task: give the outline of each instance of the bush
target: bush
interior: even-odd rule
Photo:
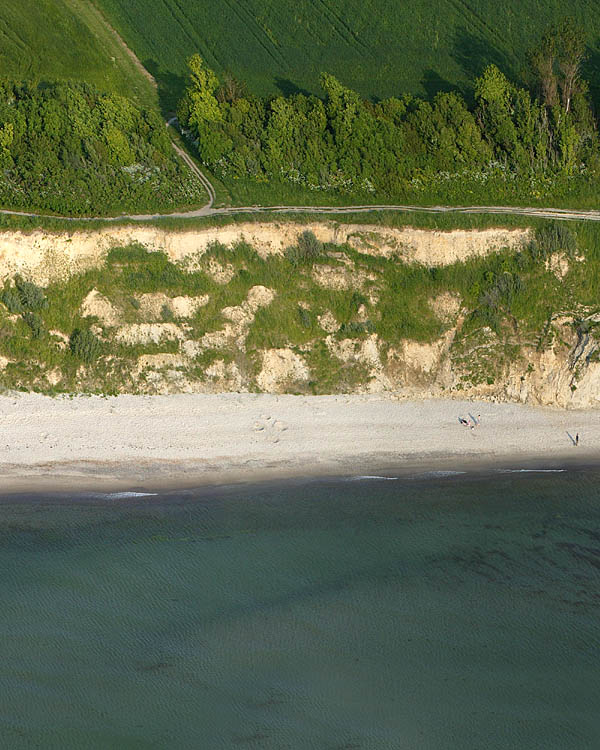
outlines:
[[[48,308],[48,302],[42,288],[30,282],[25,281],[23,278],[17,275],[15,278],[14,288],[7,288],[3,291],[1,299],[11,313],[19,314],[28,311],[33,312]]]
[[[181,269],[171,262],[166,254],[161,251],[149,251],[144,247],[136,244],[127,247],[113,248],[107,255],[107,266],[119,269],[120,273],[121,285],[129,291],[142,292],[155,292],[167,288],[179,288],[186,284],[186,275]]]
[[[48,307],[48,302],[42,288],[30,282],[25,281],[21,276],[15,276],[15,288],[21,302],[23,309],[30,311],[39,311]]]
[[[161,309],[161,318],[162,322],[172,322],[176,319],[172,309],[169,304],[165,303]]]
[[[298,308],[298,312],[300,323],[303,327],[308,329],[311,328],[312,323],[310,314],[308,310],[303,307],[299,306]]]
[[[301,263],[309,263],[313,261],[321,255],[323,251],[323,243],[317,239],[312,231],[306,230],[300,234],[296,245],[288,248],[285,253],[286,257],[293,265],[297,265]]]
[[[577,250],[576,237],[570,228],[565,223],[552,223],[543,226],[538,229],[532,242],[530,250],[533,258],[545,260],[551,255],[556,252],[564,252],[568,257],[573,258]]]
[[[91,363],[97,360],[102,351],[102,344],[98,338],[88,329],[75,329],[70,337],[70,347],[71,351],[75,357],[87,363]]]
[[[6,289],[2,294],[2,301],[11,313],[15,314],[19,314],[23,312],[23,307],[21,301],[17,292],[13,289]]]
[[[43,321],[41,317],[38,313],[32,312],[25,312],[23,315],[23,320],[31,330],[34,339],[38,339],[42,337],[44,330],[44,326]]]
[[[297,246],[302,256],[307,259],[315,259],[322,253],[323,247],[323,243],[317,239],[312,231],[307,230],[307,231],[302,232],[298,239]]]
[[[371,320],[368,320],[364,322],[359,322],[355,321],[353,322],[343,323],[340,328],[340,334],[353,335],[366,333],[369,334],[375,332],[375,327]]]
[[[519,275],[506,272],[501,273],[497,275],[492,272],[486,272],[485,279],[491,285],[479,297],[477,308],[473,312],[473,316],[478,317],[482,323],[489,326],[495,333],[499,331],[502,318],[506,314],[510,313],[515,296],[524,290],[524,282]]]

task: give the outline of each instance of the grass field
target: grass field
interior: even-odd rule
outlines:
[[[18,80],[78,80],[95,84],[101,91],[110,91],[125,95],[146,106],[156,103],[156,94],[149,80],[142,75],[106,23],[97,8],[86,0],[2,0],[0,15],[0,76]]]
[[[416,0],[237,0],[95,0],[160,84],[165,108],[172,107],[183,88],[186,57],[198,51],[217,72],[228,69],[248,83],[252,91],[259,94],[305,90],[319,93],[318,73],[328,71],[367,97],[384,97],[406,91],[426,96],[457,86],[468,94],[470,83],[488,61],[497,63],[506,73],[517,78],[526,75],[526,50],[547,24],[569,13],[586,28],[590,54],[586,74],[597,94],[600,90],[600,16],[596,0],[572,0],[567,6],[560,0],[436,0],[432,3]]]

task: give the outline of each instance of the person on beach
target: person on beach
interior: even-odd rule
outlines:
[[[578,446],[579,442],[579,435],[580,434],[576,433],[575,441],[575,445]]]

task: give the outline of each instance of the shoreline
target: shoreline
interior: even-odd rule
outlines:
[[[443,400],[408,401],[391,394],[363,395],[307,396],[229,393],[210,395],[184,394],[168,396],[65,397],[53,398],[28,393],[0,397],[0,499],[18,493],[160,491],[289,480],[334,479],[373,474],[405,476],[429,472],[466,471],[470,474],[505,469],[543,469],[595,465],[600,457],[600,413],[594,410],[569,411],[507,403]],[[459,416],[468,418],[481,414],[481,424],[473,429],[460,425]],[[577,448],[570,440],[579,432],[581,440]]]
[[[145,478],[141,481],[132,480],[115,471],[115,465],[105,464],[95,475],[80,473],[81,465],[56,466],[57,473],[31,476],[5,474],[0,466],[0,503],[24,496],[69,496],[74,495],[107,497],[112,495],[116,499],[142,499],[195,490],[204,493],[211,494],[224,490],[292,483],[305,485],[314,482],[326,482],[396,480],[430,481],[451,479],[474,480],[496,476],[539,474],[600,470],[599,456],[582,454],[577,458],[567,455],[549,460],[545,458],[500,457],[497,461],[487,461],[474,457],[463,457],[458,463],[447,457],[423,457],[420,461],[405,462],[400,456],[395,463],[355,464],[355,471],[337,471],[333,468],[318,467],[314,470],[304,473],[290,471],[288,466],[264,468],[250,471],[245,467],[228,467],[222,471],[201,472],[195,473],[192,467],[179,473],[170,474],[168,479],[156,480]],[[135,475],[137,465],[119,464],[118,469],[126,473],[130,468]]]

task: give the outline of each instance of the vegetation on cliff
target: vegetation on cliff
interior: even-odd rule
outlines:
[[[244,242],[229,248],[215,243],[208,252],[174,264],[164,253],[134,246],[110,250],[103,265],[40,288],[19,277],[6,282],[0,304],[0,383],[3,387],[46,391],[147,392],[254,390],[325,393],[375,389],[441,389],[448,393],[478,389],[502,391],[510,368],[527,376],[533,358],[553,349],[569,352],[570,340],[594,330],[600,289],[600,259],[597,227],[578,225],[575,233],[564,224],[544,225],[521,247],[445,266],[430,267],[401,260],[399,256],[382,257],[345,245],[324,245],[306,231],[284,254],[263,258]]]

